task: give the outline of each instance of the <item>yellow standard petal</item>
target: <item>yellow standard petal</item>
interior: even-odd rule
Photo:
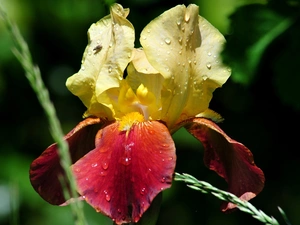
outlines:
[[[114,4],[111,8],[110,14],[91,26],[88,32],[88,43],[83,56],[81,68],[78,72],[68,79],[66,84],[69,90],[75,95],[79,97],[87,108],[88,108],[85,114],[86,116],[93,115],[100,117],[106,117],[112,120],[115,114],[112,101],[118,97],[113,95],[119,92],[112,90],[119,88],[121,80],[123,79],[123,73],[131,58],[132,51],[134,46],[134,29],[132,25],[126,18],[129,13],[129,9],[124,9],[120,4]]]
[[[192,4],[187,7],[183,5],[179,5],[165,12],[147,25],[142,32],[140,40],[147,58],[152,66],[164,77],[162,96],[162,119],[167,123],[169,127],[182,120],[196,115],[206,110],[212,97],[212,92],[226,82],[230,74],[230,70],[221,63],[220,54],[225,40],[222,34],[208,22],[198,14],[198,6]]]
[[[134,49],[133,54],[132,61],[129,65],[127,69],[128,75],[126,79],[128,83],[136,93],[139,100],[140,111],[146,119],[155,120],[161,120],[161,94],[162,86],[164,79],[162,75],[151,65],[147,59],[143,50],[141,49]]]

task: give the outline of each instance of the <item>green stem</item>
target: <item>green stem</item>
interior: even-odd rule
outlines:
[[[27,44],[23,38],[17,26],[11,22],[2,8],[0,6],[0,15],[3,19],[8,30],[11,35],[15,45],[13,51],[16,57],[20,62],[25,71],[25,74],[32,88],[35,92],[39,101],[45,112],[50,126],[50,132],[59,149],[60,163],[66,174],[67,179],[70,184],[71,197],[68,191],[64,191],[67,193],[66,199],[74,198],[78,197],[76,190],[76,184],[72,173],[70,169],[71,164],[71,159],[69,154],[68,143],[64,139],[64,135],[59,121],[56,115],[55,109],[50,99],[48,90],[45,86],[41,77],[40,71],[38,67],[33,65],[32,58]],[[76,225],[82,225],[86,224],[83,212],[83,206],[81,201],[75,201],[75,203],[71,205],[71,209],[73,213],[76,218]]]
[[[266,215],[263,211],[256,209],[250,202],[244,201],[240,199],[236,196],[228,192],[219,189],[206,182],[197,180],[196,178],[188,174],[183,174],[175,173],[175,178],[173,178],[177,181],[183,181],[188,184],[186,185],[189,187],[195,190],[200,191],[203,193],[209,193],[224,201],[230,202],[235,204],[240,210],[249,214],[254,218],[268,225],[279,225],[278,221],[274,218]]]

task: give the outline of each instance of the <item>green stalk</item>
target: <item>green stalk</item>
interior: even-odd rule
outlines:
[[[19,60],[25,72],[26,77],[29,81],[32,88],[34,90],[41,105],[44,110],[49,123],[50,128],[50,132],[59,149],[60,163],[66,174],[67,179],[70,183],[71,197],[68,191],[63,192],[67,194],[66,199],[70,199],[70,197],[76,198],[78,195],[76,189],[76,183],[72,173],[70,169],[72,162],[69,154],[68,143],[64,139],[64,135],[59,121],[57,117],[55,109],[50,99],[48,91],[43,82],[39,68],[33,64],[32,58],[27,44],[21,34],[17,26],[10,21],[6,14],[4,10],[0,6],[0,14],[8,30],[12,37],[14,44],[13,52],[18,60]],[[75,220],[75,224],[79,225],[83,225],[87,224],[85,221],[83,210],[83,205],[81,201],[75,201],[71,206],[72,213],[74,214]],[[63,185],[66,187],[66,184]]]

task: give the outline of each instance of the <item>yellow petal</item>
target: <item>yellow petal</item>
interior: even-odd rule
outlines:
[[[148,119],[157,120],[161,119],[161,94],[162,86],[164,79],[163,77],[148,61],[143,50],[141,49],[135,49],[133,52],[133,58],[127,69],[128,75],[126,79],[128,83],[136,93],[139,100],[142,108],[143,108],[142,112],[147,120]]]
[[[108,90],[120,87],[120,82],[123,78],[123,73],[130,60],[132,51],[134,46],[134,29],[131,23],[126,18],[129,13],[129,9],[123,9],[121,5],[117,4],[114,4],[111,9],[110,14],[91,26],[88,32],[88,36],[89,40],[83,56],[81,68],[78,72],[68,79],[66,85],[71,92],[79,97],[88,109],[85,115],[95,115],[101,117],[105,117],[112,118],[115,113],[113,108],[112,99],[116,97],[108,93]]]
[[[183,5],[179,5],[165,12],[147,25],[142,32],[140,40],[145,52],[146,56],[150,63],[164,78],[162,94],[162,119],[167,123],[169,127],[174,125],[178,121],[197,115],[207,109],[212,96],[212,92],[226,81],[230,75],[230,71],[221,62],[219,55],[225,40],[221,33],[203,18],[198,15],[198,6],[191,4],[187,8]]]

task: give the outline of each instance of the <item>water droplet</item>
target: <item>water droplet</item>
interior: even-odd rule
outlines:
[[[137,223],[140,219],[140,217],[138,216],[134,218],[134,223]]]
[[[145,36],[144,35],[142,39],[145,40],[148,38]]]
[[[185,28],[183,26],[181,30],[182,30],[183,33],[185,30]]]
[[[81,69],[83,72],[85,69],[85,68],[82,64]]]
[[[105,198],[107,202],[108,200],[108,203],[111,199],[110,195],[106,194]]]
[[[109,47],[110,49],[112,46],[112,42],[110,42]]]
[[[145,187],[140,190],[140,194],[143,195],[146,193],[146,188]]]
[[[181,45],[182,41],[182,37],[179,37],[178,41]]]
[[[100,176],[106,176],[107,174],[107,172],[105,171],[101,171],[100,174]]]
[[[121,163],[126,166],[127,166],[131,164],[131,159],[132,161],[131,157],[122,157],[121,159]]]
[[[168,38],[165,38],[165,43],[169,45],[171,42],[172,41]]]
[[[90,179],[88,177],[84,179],[87,181]]]
[[[94,168],[98,166],[98,164],[96,163],[92,163],[91,166],[92,167]]]
[[[147,33],[150,33],[151,30],[149,29],[147,29]]]
[[[207,80],[208,76],[207,78],[207,75],[203,75],[202,77],[204,81]]]
[[[182,51],[179,51],[180,56],[182,53]]]
[[[181,21],[179,20],[176,22],[179,27],[181,25]]]
[[[100,211],[100,210],[97,206],[95,209],[98,214]]]
[[[168,159],[169,161],[173,160],[173,157],[169,157]]]
[[[117,209],[118,213],[121,213],[121,209],[119,208]]]
[[[148,171],[151,172],[152,171],[151,168],[148,168]]]
[[[162,162],[166,161],[164,160],[166,159],[162,159]],[[179,95],[179,93],[176,94]]]
[[[155,131],[153,129],[149,129],[149,133],[151,134],[155,134]]]
[[[110,65],[108,68],[108,72],[111,73],[112,71],[112,67]]]
[[[196,66],[196,62],[197,63],[195,59],[193,62]]]
[[[165,183],[166,181],[166,177],[162,177],[161,182],[161,183]]]
[[[86,195],[85,197],[83,194],[82,199],[86,199]]]
[[[207,63],[206,65],[207,69],[209,69],[210,71],[211,67],[212,67],[210,63]]]
[[[109,169],[108,168],[108,163],[106,162],[102,162],[102,168],[105,170]]]
[[[186,13],[184,17],[185,22],[189,22],[190,18],[190,14],[188,13]]]
[[[188,63],[191,64],[191,60],[188,60]]]
[[[213,54],[210,52],[208,52],[207,55],[210,56]]]

